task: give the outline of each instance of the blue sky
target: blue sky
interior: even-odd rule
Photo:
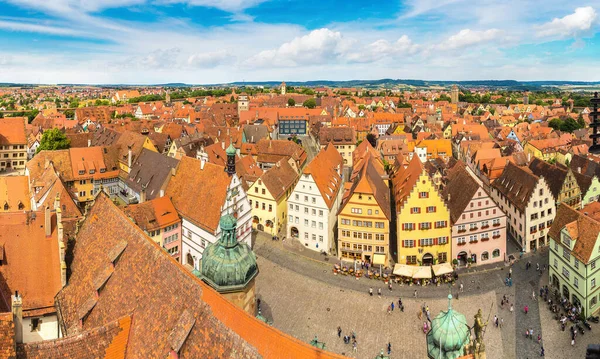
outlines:
[[[371,1],[293,0],[0,0],[0,82],[59,83],[127,83],[144,84],[174,82],[197,83],[274,80],[296,81],[322,79],[333,80],[395,78],[445,80],[510,79],[523,80],[576,80],[599,81],[600,36],[599,27],[600,1],[464,0],[375,0]]]

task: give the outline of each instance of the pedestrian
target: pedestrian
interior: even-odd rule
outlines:
[[[571,341],[571,345],[574,346],[575,342],[574,336]]]
[[[391,304],[391,310],[394,311],[394,307],[395,305],[393,301]]]
[[[464,290],[464,286],[462,282],[460,284],[460,292],[462,293]]]
[[[529,313],[528,312],[528,308],[529,309],[527,305],[525,305],[524,310],[525,314]]]
[[[536,298],[535,291],[533,291],[532,294],[532,300],[535,300]]]
[[[497,315],[495,315],[493,321],[494,324],[497,328],[499,325],[498,319]]]
[[[392,291],[392,284],[390,280],[388,287],[390,292]]]
[[[541,346],[541,349],[540,356],[545,356],[545,351],[543,346]]]
[[[373,289],[371,288],[369,288],[369,292],[370,296],[373,296]]]
[[[542,287],[540,288],[540,292],[539,296],[542,297],[544,292],[544,288]]]
[[[530,337],[529,336],[529,331],[530,330],[526,329],[526,338]]]
[[[357,352],[357,344],[356,340],[354,340],[353,345],[353,351],[356,352]]]
[[[539,333],[537,337],[538,340],[538,344],[542,343],[541,342],[541,336]]]
[[[546,268],[546,264],[544,264],[543,269],[545,272]]]
[[[510,306],[510,312],[512,313],[514,311],[514,307],[512,303]]]
[[[529,331],[530,331],[530,338],[532,341],[533,337],[534,333],[533,334],[533,330],[531,327]]]
[[[414,292],[413,296],[415,297],[413,298],[417,298],[417,291],[415,288]]]
[[[337,329],[338,337],[339,338],[340,338],[342,333],[342,330],[340,326],[339,325]]]
[[[509,278],[513,277],[512,276],[512,267],[510,267],[509,270]]]
[[[381,298],[381,288],[378,288],[378,297]]]
[[[540,270],[540,266],[539,263],[536,263],[536,270],[539,271]]]
[[[402,307],[402,301],[400,297],[398,300],[398,306],[399,308]]]
[[[387,312],[389,316],[390,313],[391,315],[391,306],[388,306]]]
[[[392,346],[391,347],[391,342],[388,342],[387,348],[387,352],[389,356],[391,354],[391,350]]]

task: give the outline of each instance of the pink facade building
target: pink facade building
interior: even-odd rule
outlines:
[[[452,252],[459,265],[463,266],[470,262],[474,265],[495,263],[506,260],[506,215],[496,204],[484,189],[479,179],[467,168],[463,162],[458,162],[447,174],[443,194],[450,212],[451,226]]]
[[[179,262],[181,263],[181,230],[182,232],[181,220],[171,200],[167,197],[160,197],[143,203],[125,206],[124,211],[142,230]]]

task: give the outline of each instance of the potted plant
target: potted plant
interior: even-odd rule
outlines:
[[[456,258],[452,260],[452,264],[454,268],[455,270],[458,265],[458,258],[457,260]]]

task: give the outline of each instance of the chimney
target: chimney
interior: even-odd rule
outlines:
[[[527,162],[530,163],[531,161],[531,153],[529,152],[527,156]]]
[[[44,169],[48,168],[48,167],[50,163],[50,159],[47,157],[45,157],[44,165]]]
[[[577,167],[577,171],[580,175],[581,173],[581,167]]]
[[[218,137],[220,137],[221,131],[219,128],[218,133]]]
[[[17,290],[15,294],[11,296],[11,305],[13,317],[13,321],[15,326],[15,343],[23,343],[23,326],[22,303],[22,299]]]
[[[51,235],[51,215],[50,208],[51,207],[47,206],[45,208],[45,225],[44,225],[46,237],[50,237]]]
[[[272,148],[272,142],[273,141],[269,140],[269,148]]]
[[[205,166],[206,161],[203,155],[200,160],[201,161],[200,166],[202,171],[203,170]]]
[[[171,175],[174,176],[176,175],[176,168],[171,168]]]
[[[160,192],[159,196],[162,197],[164,197],[164,189],[161,189]]]
[[[146,185],[142,185],[142,188],[140,194],[140,203],[142,203],[146,202]]]
[[[128,146],[128,168],[131,169],[132,163],[132,150],[131,146]]]
[[[251,143],[254,143],[254,136],[251,136]]]
[[[221,145],[222,149],[225,149],[225,143],[223,140],[221,143],[222,147]]]
[[[88,139],[87,144],[88,147],[91,147],[91,139]]]

